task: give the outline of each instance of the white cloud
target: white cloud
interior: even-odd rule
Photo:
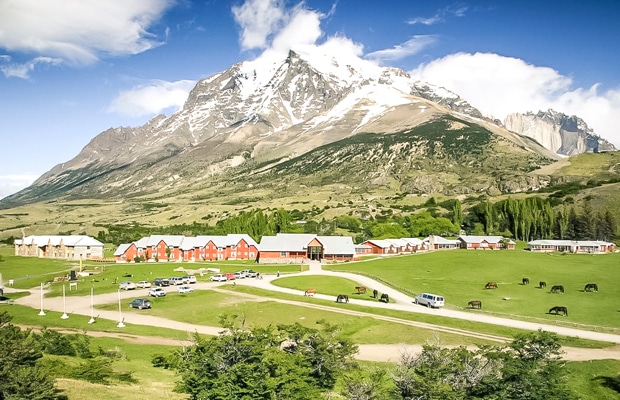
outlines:
[[[468,6],[461,4],[454,4],[439,10],[433,16],[429,17],[419,17],[413,18],[407,21],[408,24],[415,25],[415,24],[432,25],[439,23],[445,22],[450,17],[463,17],[468,10]]]
[[[0,1],[0,47],[12,52],[35,55],[62,61],[71,65],[83,65],[95,62],[103,55],[129,55],[143,52],[161,44],[147,29],[162,16],[163,13],[175,0],[44,0]],[[27,77],[31,63],[24,63],[21,75],[17,72],[12,76]]]
[[[233,7],[232,10],[234,17],[241,30],[241,36],[240,40],[242,49],[247,50],[256,48],[263,49],[268,46],[268,38],[274,34],[281,26],[286,17],[283,1],[279,0],[248,0],[243,5]]]
[[[0,199],[17,192],[31,185],[39,176],[37,175],[28,174],[26,175],[0,175]]]
[[[197,82],[189,80],[184,80],[173,82],[155,80],[143,85],[136,86],[126,91],[121,92],[113,101],[107,111],[134,117],[147,116],[158,114],[170,110],[174,112],[181,108],[187,99],[189,93]]]
[[[0,66],[0,70],[7,78],[11,77],[15,77],[25,79],[29,78],[30,73],[34,70],[37,64],[44,64],[57,65],[62,64],[62,60],[48,57],[37,57],[33,59],[24,63],[10,63]],[[2,60],[10,62],[10,57],[6,57]]]
[[[366,58],[379,61],[390,61],[399,60],[418,53],[427,47],[435,43],[437,40],[436,36],[432,35],[417,35],[409,40],[399,45],[396,45],[389,49],[375,51],[367,54]]]
[[[614,89],[601,92],[598,84],[588,88],[572,88],[572,79],[550,68],[531,65],[520,59],[487,53],[457,53],[421,65],[410,73],[416,78],[448,89],[458,94],[483,113],[503,120],[509,113],[545,110],[550,108],[563,113],[580,117],[599,135],[620,147],[620,132],[617,128],[617,118],[620,113],[620,89]]]

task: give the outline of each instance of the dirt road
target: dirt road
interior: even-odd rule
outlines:
[[[369,278],[354,274],[323,271],[319,266],[313,265],[310,270],[299,274],[319,274],[347,278],[389,294],[396,303],[384,303],[353,299],[349,299],[351,303],[368,307],[386,308],[410,312],[423,313],[513,327],[528,330],[536,330],[541,329],[562,335],[615,343],[615,346],[605,349],[564,348],[566,360],[620,359],[620,335],[600,332],[596,332],[497,317],[480,313],[440,309],[428,309],[412,303],[412,298]],[[122,311],[108,311],[96,309],[95,316],[114,321],[123,320],[123,324],[132,324],[162,327],[193,333],[216,335],[222,331],[222,327],[196,325],[138,313],[122,313]],[[343,308],[271,298],[265,298],[233,292],[234,296],[247,296],[259,300],[277,301],[307,307],[321,308],[329,311],[366,316],[433,330],[477,337],[504,343],[508,338],[418,322],[355,311]],[[358,359],[374,361],[397,361],[402,351],[419,352],[422,345],[398,344],[394,345],[360,345]],[[44,298],[43,303],[44,310],[91,316],[91,296],[70,296],[63,305],[62,297]],[[236,284],[252,286],[264,289],[303,296],[303,292],[276,286],[271,283],[275,276],[263,276],[263,279],[239,279]],[[93,304],[107,304],[117,302],[119,298],[124,299],[146,296],[146,288],[133,291],[126,291],[102,294],[93,297]],[[40,288],[33,288],[29,296],[18,299],[16,303],[37,309],[41,307]],[[185,343],[172,339],[149,337],[139,337],[140,343],[151,343],[179,345]],[[202,282],[192,286],[197,290],[225,290],[222,283]],[[315,297],[333,301],[335,297],[319,294]],[[105,335],[106,333],[89,330],[88,335]],[[107,334],[126,339],[134,335]]]

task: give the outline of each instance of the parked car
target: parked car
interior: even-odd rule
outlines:
[[[176,277],[171,277],[170,280],[169,279],[171,285],[181,285],[185,283],[182,277],[178,277],[178,276]]]
[[[150,288],[152,286],[150,282],[148,281],[140,281],[136,283],[137,288]]]
[[[210,277],[211,282],[212,281],[219,282],[223,282],[227,281],[227,279],[226,275],[222,274],[217,274]]]
[[[225,275],[228,281],[229,280],[235,280],[236,278],[235,274],[233,273],[226,273]]]
[[[164,288],[160,287],[153,287],[155,288],[151,288],[148,292],[148,295],[154,297],[165,297],[167,293],[166,292]]]
[[[131,281],[124,281],[119,284],[119,289],[126,290],[133,290],[137,287],[135,283]]]
[[[188,285],[182,285],[177,288],[178,293],[190,293],[194,291],[192,287]]]
[[[165,278],[155,278],[153,282],[154,285],[157,286],[163,287],[165,286],[169,286],[170,284],[170,283],[169,279]]]
[[[246,273],[242,271],[239,271],[234,273],[236,279],[243,279],[247,277]]]
[[[248,269],[241,271],[241,272],[245,273],[246,277],[251,278],[255,278],[259,275],[258,274],[257,272],[250,269]]]
[[[130,308],[145,309],[149,309],[153,306],[150,300],[142,298],[137,298],[131,301],[129,306]]]
[[[414,303],[434,308],[440,308],[444,306],[444,298],[445,297],[429,293],[422,293],[415,297]]]
[[[197,283],[197,278],[193,275],[188,275],[183,277],[184,282],[188,284],[193,284]]]

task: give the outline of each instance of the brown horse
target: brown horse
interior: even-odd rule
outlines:
[[[522,279],[522,285],[529,285],[530,281],[529,278],[525,277],[523,278]]]
[[[362,286],[358,286],[354,288],[357,290],[357,294],[362,294],[366,293],[367,289],[367,288]]]
[[[473,300],[468,302],[468,307],[481,309],[482,307],[482,302],[479,300]]]
[[[341,294],[337,296],[336,302],[339,303],[348,303],[349,301],[349,300],[348,296],[344,294]]]
[[[561,285],[553,285],[550,291],[552,293],[564,293],[564,287]]]
[[[568,316],[568,312],[567,307],[563,306],[555,306],[551,308],[548,313],[550,314],[555,313],[553,314],[559,315],[560,313],[564,315],[564,316]]]
[[[586,292],[592,291],[597,292],[598,292],[598,285],[595,283],[589,283],[585,285],[584,290]]]
[[[539,284],[539,288],[546,288],[547,285],[545,281],[540,281]]]
[[[497,289],[498,287],[497,283],[495,282],[487,282],[486,286],[485,284],[485,289]]]
[[[316,293],[316,289],[310,288],[305,291],[304,296],[314,296]]]

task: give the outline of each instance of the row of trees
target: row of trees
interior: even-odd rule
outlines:
[[[97,236],[103,242],[119,244],[131,242],[152,234],[180,234],[188,236],[203,235],[224,235],[230,233],[247,233],[259,242],[263,235],[273,235],[280,232],[293,233],[311,233],[328,236],[343,231],[355,236],[357,243],[371,238],[424,237],[430,235],[458,235],[462,231],[475,235],[500,235],[526,241],[534,239],[613,240],[616,228],[614,218],[609,210],[595,212],[586,201],[580,210],[573,205],[561,205],[554,208],[548,199],[537,197],[520,199],[509,198],[495,203],[484,201],[465,209],[459,200],[448,200],[438,204],[433,197],[417,212],[393,214],[393,209],[384,209],[380,212],[364,218],[350,214],[337,216],[330,220],[315,218],[322,211],[314,208],[305,212],[297,210],[274,209],[268,210],[256,209],[229,216],[220,220],[214,225],[203,223],[185,224],[154,228],[145,227],[138,224],[106,226]]]
[[[353,400],[442,399],[448,400],[467,399],[576,399],[567,386],[562,363],[559,358],[560,346],[556,335],[542,331],[518,335],[510,345],[469,350],[464,347],[449,349],[434,345],[424,346],[421,354],[404,354],[396,368],[380,366],[362,367],[352,359],[358,348],[340,334],[338,327],[321,322],[321,328],[309,328],[298,324],[263,328],[241,329],[228,324],[226,331],[219,336],[206,339],[196,335],[194,345],[166,355],[157,355],[152,359],[155,366],[176,369],[181,379],[176,390],[190,395],[190,399],[250,399],[309,400],[338,392],[343,398]]]

